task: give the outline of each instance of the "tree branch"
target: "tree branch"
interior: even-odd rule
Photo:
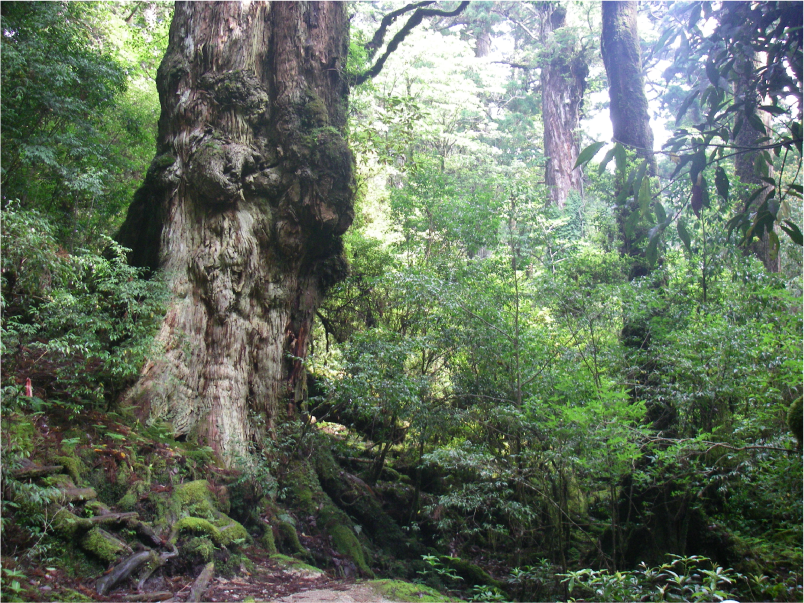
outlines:
[[[371,41],[365,44],[365,48],[368,52],[368,60],[373,59],[378,49],[382,46],[387,29],[395,22],[398,17],[408,12],[434,3],[436,0],[429,0],[421,2],[407,5],[384,16],[382,20],[379,28],[375,33]]]
[[[379,74],[389,56],[396,50],[399,45],[416,26],[426,17],[440,16],[447,17],[455,16],[461,13],[469,4],[469,0],[464,0],[454,11],[445,11],[434,9],[429,9],[417,8],[407,22],[391,40],[385,52],[377,61],[372,68],[355,78],[353,84],[355,86],[359,85]],[[417,5],[411,5],[404,8],[409,9]],[[381,36],[384,37],[384,31]]]

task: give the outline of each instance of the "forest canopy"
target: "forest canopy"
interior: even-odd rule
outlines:
[[[187,590],[224,598],[211,574],[253,585],[261,570],[303,562],[326,572],[317,579],[394,578],[442,600],[802,600],[802,4],[798,2],[512,2],[196,3],[2,2],[2,36],[2,562],[0,586],[8,601],[80,600]]]

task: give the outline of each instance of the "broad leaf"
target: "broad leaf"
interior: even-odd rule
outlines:
[[[729,201],[729,188],[730,186],[728,178],[724,169],[720,166],[716,169],[715,182],[716,188],[718,193],[725,201]]]
[[[573,168],[574,169],[586,164],[593,158],[602,147],[606,145],[606,142],[596,142],[582,150],[579,155]]]
[[[687,230],[685,222],[682,218],[677,223],[677,229],[679,236],[681,240],[688,252],[691,252],[691,238],[689,233]]]

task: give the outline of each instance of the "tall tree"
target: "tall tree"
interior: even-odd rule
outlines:
[[[545,182],[548,187],[550,204],[563,208],[570,191],[581,191],[581,170],[574,168],[579,152],[578,131],[581,107],[589,69],[586,51],[575,37],[563,38],[560,42],[553,32],[565,26],[567,9],[557,3],[545,2],[541,8],[540,37],[546,51],[541,68],[542,113],[544,126],[544,150],[547,160],[545,171]]]
[[[653,154],[653,135],[649,121],[647,96],[645,95],[639,38],[637,26],[637,1],[607,1],[602,3],[602,24],[601,51],[609,83],[610,113],[615,140],[636,149],[638,156],[649,159],[651,175],[655,174],[656,166]]]
[[[130,260],[137,265],[161,270],[173,295],[158,337],[163,353],[149,361],[128,397],[146,418],[170,421],[177,435],[196,433],[230,461],[245,451],[248,443],[262,435],[251,413],[265,418],[264,428],[270,430],[305,397],[305,375],[302,364],[307,349],[311,319],[323,291],[346,273],[340,236],[353,221],[353,158],[343,136],[346,119],[348,86],[343,74],[348,48],[347,5],[333,2],[259,2],[179,2],[176,6],[167,52],[158,71],[157,84],[162,109],[155,157],[119,234],[119,241],[132,249]]]
[[[735,100],[743,104],[743,113],[740,117],[741,125],[734,139],[735,146],[741,150],[753,148],[757,150],[738,153],[735,157],[735,174],[745,184],[761,187],[764,183],[762,177],[773,177],[773,167],[761,156],[762,151],[758,150],[769,137],[771,133],[769,112],[760,114],[757,109],[761,103],[757,91],[757,79],[754,74],[761,67],[759,59],[754,51],[748,46],[748,56],[737,57],[735,68],[738,75],[735,84]],[[778,237],[776,245],[772,244],[771,237],[777,237],[772,224],[768,230],[763,231],[750,245],[750,250],[763,264],[768,272],[780,272],[780,259],[778,251]],[[769,189],[765,189],[753,202],[752,207],[755,211],[767,200]],[[761,162],[756,170],[757,161]]]

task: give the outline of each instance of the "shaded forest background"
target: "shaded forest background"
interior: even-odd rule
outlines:
[[[168,296],[161,279],[127,263],[126,250],[114,241],[135,191],[158,162],[154,153],[159,104],[154,78],[166,47],[173,6],[159,3],[2,3],[2,488],[2,590],[8,600],[44,600],[29,580],[55,564],[80,581],[92,580],[127,557],[139,526],[99,547],[93,516],[138,512],[139,523],[173,540],[182,554],[159,568],[165,575],[190,573],[212,559],[220,572],[237,573],[252,547],[291,555],[343,576],[382,576],[417,581],[463,599],[488,600],[802,600],[802,490],[801,5],[797,3],[646,3],[639,7],[640,54],[657,153],[603,138],[609,109],[607,72],[600,49],[603,19],[600,3],[474,2],[457,16],[426,19],[397,47],[375,78],[361,78],[379,53],[371,37],[397,3],[355,3],[351,8],[348,141],[356,159],[355,222],[343,237],[350,274],[332,287],[315,315],[304,400],[288,409],[287,418],[236,460],[220,459],[204,439],[175,434],[170,423],[140,421],[124,399],[146,360],[163,353],[154,342]],[[205,481],[210,495],[187,488]],[[237,537],[221,535],[237,523]]]

